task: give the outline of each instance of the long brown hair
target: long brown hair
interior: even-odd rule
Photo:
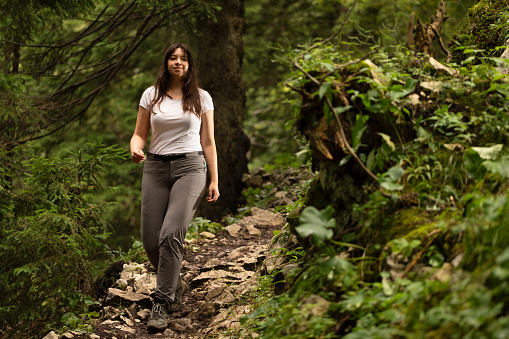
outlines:
[[[149,111],[153,112],[153,107],[158,104],[160,104],[165,97],[170,97],[167,93],[169,89],[171,76],[168,70],[168,60],[178,47],[183,50],[189,64],[189,66],[184,76],[183,87],[183,94],[182,107],[184,111],[187,111],[201,117],[202,110],[201,99],[198,84],[198,79],[196,73],[195,63],[190,50],[186,44],[178,43],[169,46],[164,57],[164,61],[156,80],[155,84],[156,94],[149,107]]]

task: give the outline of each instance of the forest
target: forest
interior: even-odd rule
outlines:
[[[386,338],[509,338],[509,181],[509,1],[505,0],[63,0],[1,0],[0,15],[0,338]],[[142,288],[137,282],[153,273],[140,241],[142,165],[132,163],[128,145],[134,130],[141,93],[154,82],[168,45],[184,42],[194,51],[201,87],[212,95],[221,197],[216,204],[201,203],[187,233],[182,277],[192,286],[185,298],[188,305],[161,336],[144,330],[147,293],[134,301],[113,301],[112,291],[124,295]]]

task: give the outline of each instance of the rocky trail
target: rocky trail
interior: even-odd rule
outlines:
[[[274,267],[283,263],[282,258],[273,255],[275,248],[283,246],[272,241],[275,230],[281,230],[286,222],[283,214],[253,207],[249,215],[215,233],[201,232],[198,238],[186,239],[181,277],[189,287],[188,291],[184,294],[182,307],[178,312],[172,313],[169,328],[162,332],[152,333],[146,330],[152,302],[150,295],[156,284],[155,272],[149,263],[118,263],[116,283],[105,294],[100,311],[101,316],[95,323],[92,333],[82,333],[72,330],[58,336],[53,330],[42,339],[101,338],[117,339],[134,338],[229,338],[228,331],[236,331],[238,336],[240,325],[240,318],[252,312],[252,300],[257,288],[259,276],[272,271]],[[284,205],[297,199],[290,188],[284,195],[283,191],[271,193],[274,197],[272,205]],[[293,184],[308,178],[310,174],[306,173],[295,176]],[[257,178],[248,177],[246,181],[254,181],[260,186],[264,183]],[[240,337],[251,338],[257,337],[254,332]]]

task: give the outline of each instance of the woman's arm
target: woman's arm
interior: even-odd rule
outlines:
[[[208,169],[210,180],[209,191],[207,199],[208,202],[215,202],[219,197],[218,179],[217,156],[214,134],[213,110],[209,110],[202,115],[202,120],[200,132],[200,137],[201,143]]]
[[[130,146],[132,161],[139,164],[143,162],[146,158],[144,154],[143,149],[145,146],[149,135],[150,127],[150,115],[149,111],[141,106],[139,108],[136,124],[136,128],[130,142]]]

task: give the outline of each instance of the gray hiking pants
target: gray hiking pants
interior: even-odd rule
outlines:
[[[174,301],[183,258],[182,253],[185,236],[193,216],[201,201],[205,191],[206,177],[206,167],[203,155],[193,152],[181,158],[160,159],[158,155],[148,155],[143,168],[141,218],[141,235],[144,248],[151,263],[157,271],[157,284],[155,292],[155,297],[170,303]]]

